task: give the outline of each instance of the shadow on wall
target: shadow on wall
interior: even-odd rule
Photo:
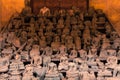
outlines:
[[[1,5],[0,6],[1,9],[0,10],[1,15],[0,16],[0,20],[3,24],[4,23],[8,22],[10,17],[16,12],[19,12],[20,13],[24,7],[24,0],[0,0]]]
[[[116,30],[119,34],[120,36],[120,25],[119,27],[120,23],[120,1],[118,0],[90,0],[90,5],[95,7],[97,9],[103,9],[103,10],[107,15],[111,22],[115,27]]]

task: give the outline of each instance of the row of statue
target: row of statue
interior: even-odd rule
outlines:
[[[0,60],[1,60],[0,65],[0,79],[3,80],[119,80],[120,76],[120,67],[117,56],[111,55],[107,56],[106,61],[106,62],[97,56],[91,53],[91,52],[87,55],[82,55],[82,56],[71,59],[66,56],[60,56],[60,58],[58,59],[52,59],[52,57],[50,56],[43,55],[45,56],[43,56],[38,53],[37,52],[35,47],[35,50],[31,50],[29,55],[26,51],[24,51],[21,53],[2,53]],[[84,53],[82,54],[86,54],[85,50]]]
[[[32,14],[30,6],[26,6],[23,10],[21,14],[17,14],[13,15],[13,16],[7,25],[1,29],[0,38],[0,80],[119,80],[120,76],[120,67],[119,63],[120,53],[119,47],[120,49],[120,39],[117,33],[113,28],[111,24],[110,24],[102,10],[95,10],[94,8],[90,8],[87,12],[81,12],[79,8],[73,7],[71,9],[67,10],[53,10],[53,13],[49,8],[45,7],[40,9],[40,13],[37,15]]]

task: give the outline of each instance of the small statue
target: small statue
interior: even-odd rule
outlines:
[[[80,56],[80,57],[82,60],[86,60],[87,58],[87,51],[83,49],[79,49],[81,50],[78,50],[78,52]]]
[[[40,45],[34,45],[33,44],[32,49],[30,52],[30,57],[32,58],[36,55],[40,55],[39,46]]]
[[[74,48],[73,50],[71,50],[69,57],[70,58],[74,59],[75,58],[78,56],[77,52]]]
[[[117,65],[118,60],[116,56],[111,56],[107,58],[107,63],[105,64],[106,68],[110,69],[114,69]]]
[[[17,37],[15,37],[12,42],[15,47],[19,48],[21,46],[20,39]]]
[[[119,38],[115,38],[113,41],[113,45],[111,46],[115,49],[118,49],[120,46],[120,38],[118,37]]]
[[[45,48],[46,47],[47,47],[46,37],[45,36],[41,36],[39,41],[40,49],[40,50],[44,50]]]
[[[99,57],[102,59],[107,59],[108,56],[107,51],[106,49],[101,49]]]
[[[96,47],[97,48],[101,47],[100,46],[100,40],[101,40],[98,36],[96,37],[92,37],[92,46]]]
[[[76,50],[80,50],[81,48],[81,40],[79,36],[76,36],[74,39],[75,46]]]
[[[62,17],[58,20],[57,29],[63,29],[64,27],[64,21],[63,17]]]
[[[39,79],[33,76],[33,72],[34,70],[32,65],[27,65],[25,70],[23,74],[22,80],[39,80]]]
[[[55,38],[53,42],[52,41],[51,46],[53,50],[54,51],[58,51],[61,43],[60,42],[60,37],[58,36],[53,37]]]
[[[79,30],[75,30],[77,29],[73,30],[72,29],[71,33],[70,33],[73,38],[75,38],[80,35],[78,34],[80,33]],[[74,25],[73,27],[75,27]]]
[[[45,36],[44,35],[44,31],[43,33],[44,29],[42,28],[40,28],[38,33],[39,37]]]
[[[8,35],[7,40],[8,43],[12,43],[12,42],[15,37],[15,33],[14,32],[10,32]]]
[[[76,15],[74,13],[74,11],[75,10],[71,9],[67,11],[68,15],[72,16]]]
[[[36,55],[34,56],[32,61],[34,66],[40,66],[42,63],[42,57],[40,55]]]
[[[119,36],[117,32],[116,31],[112,31],[110,35],[110,39],[113,40],[117,38],[119,38]]]
[[[57,67],[58,66],[54,63],[49,63],[48,67],[48,71],[46,72],[45,79],[43,80],[63,80],[64,78],[62,74],[58,72]]]
[[[45,56],[47,55],[43,56],[43,65],[44,67],[48,67],[48,65],[51,61],[51,56]]]
[[[82,21],[79,21],[78,26],[79,31],[80,30],[84,30],[85,28],[85,26],[84,26]]]
[[[67,51],[67,47],[64,45],[60,45],[59,50],[59,54],[56,55],[57,58],[68,56]]]
[[[26,31],[22,31],[20,35],[20,39],[19,37],[20,41],[20,43],[21,45],[27,41],[27,32]]]
[[[25,68],[23,62],[16,60],[14,60],[10,65],[10,69],[9,69],[11,72],[11,76],[9,80],[17,80],[15,79],[20,80],[21,80],[21,75],[20,75]]]
[[[54,33],[53,33],[51,28],[47,28],[46,31],[45,35],[46,39],[47,45],[51,45],[52,39],[52,38],[54,35]]]
[[[74,17],[71,17],[71,22],[70,22],[72,25],[77,24],[77,20],[76,17],[72,16]]]
[[[68,35],[68,37],[67,35],[65,39],[66,43],[65,41],[65,46],[66,46],[68,50],[73,49],[75,46],[73,42],[73,37]]]
[[[70,30],[69,27],[67,27],[65,26],[62,32],[63,35],[69,35],[70,34]]]
[[[32,49],[33,39],[31,38],[29,39],[28,40],[26,44],[25,49],[27,51],[28,51]]]
[[[74,63],[70,62],[69,65],[69,69],[66,73],[67,80],[80,80],[79,71],[77,69],[77,65]]]
[[[22,51],[21,54],[21,61],[26,62],[30,60],[30,55],[29,57],[28,51]]]
[[[50,16],[50,9],[45,6],[44,7],[40,9],[39,15],[44,16]]]
[[[43,54],[41,55],[45,56],[43,55],[48,56],[52,56],[53,50],[51,47],[47,46],[44,50]]]
[[[0,58],[0,72],[3,72],[1,73],[6,72],[10,69],[8,67],[10,63],[9,58],[5,57],[4,58]]]
[[[83,61],[80,66],[80,68],[79,66],[80,72],[88,71],[89,68],[86,62],[84,61]]]
[[[105,27],[106,31],[106,35],[110,36],[111,31],[112,33],[112,28],[110,24],[107,22],[106,23]]]
[[[65,39],[66,35],[64,34],[62,34],[61,37],[61,44],[65,44]]]
[[[67,71],[68,69],[68,58],[66,57],[61,57],[60,60],[60,62],[58,66],[58,70],[61,70],[59,71],[63,70]]]
[[[90,35],[90,31],[88,26],[86,26],[85,30],[83,31],[84,49],[89,49],[91,44],[91,35]],[[87,24],[88,25],[88,24]]]
[[[98,66],[98,69],[103,69],[104,68],[104,64],[101,62],[99,58],[95,58],[97,59],[95,61]]]
[[[80,69],[79,75],[80,73],[80,80],[89,80],[89,77],[88,66],[86,62],[84,62],[80,65],[79,69]]]
[[[110,40],[106,38],[106,35],[102,35],[102,42],[103,40],[101,47],[102,49],[106,49],[110,47],[111,45],[110,44]]]
[[[62,17],[64,17],[66,13],[65,9],[60,9],[59,11],[59,15]]]

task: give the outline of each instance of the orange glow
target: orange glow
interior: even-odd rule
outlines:
[[[3,5],[0,5],[1,9],[1,17],[2,15],[1,20],[3,22],[7,22],[9,19],[16,11],[20,13],[22,9],[24,6],[24,0],[0,0],[0,3]]]
[[[90,5],[95,7],[96,9],[100,9],[98,8],[103,9],[104,13],[105,12],[112,23],[112,25],[113,23],[115,28],[119,33],[120,35],[120,1],[118,0],[90,0]]]

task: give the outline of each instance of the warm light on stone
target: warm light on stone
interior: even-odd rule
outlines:
[[[120,1],[118,0],[90,0],[90,5],[95,7],[97,9],[102,9],[107,15],[111,22],[114,26],[115,28],[119,33],[120,35],[120,26],[119,28],[120,22]]]
[[[0,21],[5,22],[7,22],[10,18],[15,12],[19,12],[19,14],[24,7],[24,0],[0,0],[1,6],[0,4],[1,11],[0,12],[1,16],[0,14],[1,18],[0,16],[1,20]]]

